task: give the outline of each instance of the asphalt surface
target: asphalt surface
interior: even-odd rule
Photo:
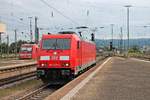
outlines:
[[[113,57],[108,63],[104,65],[102,69],[88,82],[85,86],[78,91],[76,95],[73,96],[72,100],[150,100],[150,62],[146,62],[130,58],[124,59],[125,58]]]

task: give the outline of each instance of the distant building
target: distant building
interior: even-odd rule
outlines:
[[[0,33],[5,33],[6,31],[6,25],[5,24],[0,22]]]

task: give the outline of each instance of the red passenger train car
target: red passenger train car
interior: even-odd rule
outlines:
[[[39,57],[38,63],[37,72],[38,77],[42,79],[44,81],[58,80],[65,79],[71,79],[75,76],[77,75],[85,69],[90,66],[96,64],[96,47],[94,42],[81,38],[79,35],[74,32],[61,32],[58,34],[47,34],[42,36],[42,39],[40,44]]]
[[[37,59],[38,57],[38,45],[36,44],[22,44],[19,52],[19,59]]]

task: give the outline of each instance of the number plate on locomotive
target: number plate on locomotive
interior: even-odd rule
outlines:
[[[59,59],[58,56],[53,56],[52,55],[51,60],[58,60]]]

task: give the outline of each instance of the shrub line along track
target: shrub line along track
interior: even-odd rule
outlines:
[[[55,89],[51,89],[52,84],[51,86],[51,84],[46,84],[41,87],[23,96],[17,99],[18,100],[38,100],[36,99],[41,100],[42,100],[46,97],[51,94],[55,91],[59,89],[57,88],[61,88],[55,85],[57,87]],[[104,57],[100,59],[97,57],[98,58],[96,62],[100,62],[98,61],[103,60],[106,58],[108,58],[106,57],[108,56]],[[51,88],[48,88],[49,87]]]
[[[12,86],[16,84],[18,84],[24,81],[30,80],[36,78],[36,63],[27,63],[29,64],[24,64],[16,65],[12,66],[0,67],[0,88],[4,88]]]

